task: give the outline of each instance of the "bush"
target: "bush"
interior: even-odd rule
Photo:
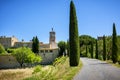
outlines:
[[[0,54],[5,54],[6,52],[3,46],[0,44]]]
[[[40,72],[42,69],[43,68],[39,65],[38,65],[34,68],[34,72],[31,74],[34,74]]]
[[[12,49],[8,48],[7,51],[9,53],[13,53],[15,49]]]
[[[66,58],[66,57],[63,56],[61,57],[56,58],[54,62],[53,61],[53,66],[55,66],[59,64],[63,64],[65,62]]]
[[[120,54],[118,57],[118,62],[120,65]]]

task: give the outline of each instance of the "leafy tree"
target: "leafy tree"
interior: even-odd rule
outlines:
[[[101,60],[103,60],[103,40],[102,39],[97,41],[98,43],[98,54],[99,54],[98,58]]]
[[[69,42],[70,46],[69,44],[70,48],[70,57],[69,55],[70,59],[70,66],[78,66],[80,57],[79,51],[80,53],[79,48],[79,39],[78,28],[77,19],[75,7],[73,1],[71,1],[70,4],[70,18],[69,31]]]
[[[103,37],[103,60],[106,60],[106,45],[105,34]]]
[[[61,40],[58,44],[59,50],[60,48],[59,52],[59,56],[61,56],[66,55],[66,51],[65,53],[66,47],[66,42],[62,41]],[[64,54],[63,55],[63,53],[64,53]]]
[[[41,61],[41,57],[36,55],[32,52],[30,48],[23,47],[19,48],[18,48],[12,53],[13,57],[14,55],[16,59],[22,68],[23,64],[24,63],[32,63],[30,64],[34,63],[39,62]]]
[[[39,41],[37,37],[38,36],[34,37],[33,36],[32,43],[33,41],[32,46],[32,51],[35,53],[39,53]]]
[[[93,58],[93,43],[91,43],[91,58]]]
[[[107,53],[107,60],[111,59],[112,51],[112,36],[108,36],[107,38],[106,36],[106,45],[107,45],[106,47],[107,51],[106,49]]]
[[[118,53],[119,51],[118,56],[118,62],[120,65],[120,34],[117,38],[118,42]]]
[[[117,55],[118,49],[117,43],[118,45],[117,40],[117,35],[115,25],[115,23],[113,23],[113,28],[112,41],[112,59],[113,63],[116,63],[118,59],[118,53]]]
[[[0,44],[0,54],[5,54],[6,52],[3,46]]]
[[[86,57],[86,47],[87,45],[88,53],[87,51],[87,56],[90,57],[90,49],[89,49],[91,45],[91,43],[95,44],[95,41],[96,39],[88,35],[82,35],[78,37],[80,38],[79,39],[80,45],[79,43],[80,47],[80,55],[84,57],[85,55]]]
[[[95,38],[92,37],[88,35],[83,35],[79,36],[80,43],[80,47],[84,46],[85,45],[90,45],[91,43],[95,43]]]
[[[98,59],[98,44],[96,39],[96,50],[95,54],[96,52],[95,58]]]

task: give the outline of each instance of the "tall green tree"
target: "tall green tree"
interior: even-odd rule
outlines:
[[[112,41],[112,59],[113,63],[116,63],[118,59],[118,53],[117,55],[118,51],[118,48],[117,43],[118,45],[117,40],[117,35],[115,25],[115,23],[113,23],[113,28]]]
[[[67,53],[68,57],[70,53],[69,41],[68,39],[67,41]]]
[[[38,36],[34,37],[33,36],[32,43],[32,51],[35,53],[39,53],[39,41],[37,37]]]
[[[95,58],[98,59],[98,43],[96,38],[96,47]]]
[[[106,43],[105,34],[103,37],[103,60],[106,60],[106,54],[107,56],[106,51]]]
[[[88,48],[86,44],[86,58],[88,54]]]
[[[35,54],[35,37],[33,37],[32,42],[32,50]]]
[[[91,43],[91,48],[90,52],[91,54],[91,58],[93,58],[93,43]]]
[[[70,46],[69,44],[70,48],[70,57],[69,55],[70,59],[70,66],[78,66],[80,57],[79,44],[79,40],[78,27],[77,20],[76,11],[73,1],[71,1],[70,4],[70,18],[69,31],[69,42]]]
[[[35,39],[36,45],[36,53],[39,53],[39,41],[37,35]]]
[[[66,48],[66,42],[62,41],[61,40],[58,44],[59,50],[60,48],[59,52],[59,56],[67,55],[66,54],[66,50],[65,52]]]

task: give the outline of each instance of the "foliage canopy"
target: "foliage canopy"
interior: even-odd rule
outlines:
[[[18,48],[12,53],[13,57],[14,55],[21,67],[23,66],[23,63],[30,63],[31,64],[39,62],[42,60],[41,57],[33,53],[30,48],[23,47],[19,48]]]

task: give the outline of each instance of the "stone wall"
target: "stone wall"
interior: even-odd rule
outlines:
[[[44,53],[43,51],[43,53],[39,53],[39,54],[42,58],[42,60],[41,64],[48,64],[52,63],[55,59],[56,58],[58,57],[58,49],[53,49],[53,51],[52,52],[48,52]]]
[[[13,68],[20,67],[19,63],[17,62],[16,58],[12,57],[14,56],[8,55],[0,55],[0,69],[7,68]]]
[[[16,58],[11,55],[0,55],[0,69],[12,68],[16,68],[20,67],[19,63],[17,62]],[[49,64],[51,63],[56,59],[54,58],[58,57],[58,49],[55,49],[51,52],[44,53],[46,52],[42,53],[40,53],[38,54],[42,57],[42,61],[41,64]],[[27,64],[27,66],[28,66],[28,65]]]
[[[58,49],[54,49],[53,52],[41,53],[39,53],[42,58],[42,60],[41,64],[48,64],[52,63],[55,59],[56,58],[58,57]]]

